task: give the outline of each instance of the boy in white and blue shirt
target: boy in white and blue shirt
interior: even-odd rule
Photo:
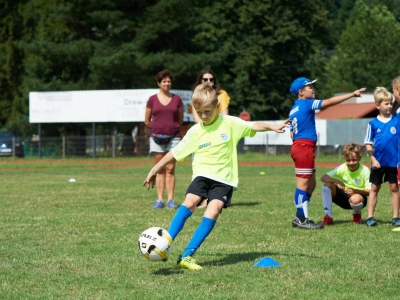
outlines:
[[[392,226],[400,226],[399,211],[399,198],[398,189],[397,166],[398,138],[397,126],[398,116],[393,117],[391,113],[392,107],[392,94],[383,87],[377,87],[374,92],[374,98],[376,106],[380,114],[368,124],[366,136],[364,141],[367,152],[371,160],[371,172],[370,181],[372,184],[368,204],[368,218],[366,222],[366,226],[375,226],[379,223],[373,217],[377,201],[377,197],[383,182],[388,182],[391,195],[392,208],[393,212]]]

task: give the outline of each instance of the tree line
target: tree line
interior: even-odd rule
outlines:
[[[316,95],[321,100],[335,93],[346,92],[366,85],[370,93],[377,86],[390,87],[391,80],[400,74],[398,66],[400,59],[400,0],[309,0],[299,1],[277,0],[158,0],[19,0],[0,0],[2,9],[0,13],[0,130],[7,130],[22,136],[28,136],[38,130],[29,121],[29,91],[53,91],[156,88],[155,73],[168,67],[174,74],[173,89],[192,89],[199,71],[208,67],[215,71],[223,87],[231,97],[230,114],[237,115],[245,108],[254,119],[266,120],[286,118],[294,100],[289,91],[290,83],[299,76],[318,78]],[[43,127],[43,135],[80,134],[83,124],[53,124]],[[118,124],[102,124],[100,131],[108,132]]]

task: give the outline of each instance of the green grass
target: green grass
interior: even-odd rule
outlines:
[[[152,211],[151,201],[155,199],[155,190],[148,191],[141,185],[151,166],[143,164],[128,164],[134,160],[115,160],[111,163],[101,160],[67,160],[63,161],[11,160],[0,160],[0,204],[0,299],[267,299],[398,299],[400,272],[398,254],[399,232],[392,232],[390,195],[386,186],[382,188],[376,212],[379,225],[375,228],[351,224],[351,212],[334,206],[335,225],[322,230],[310,231],[291,228],[291,221],[294,216],[293,194],[295,183],[293,167],[240,166],[240,188],[233,195],[233,206],[223,211],[214,230],[196,254],[195,258],[205,269],[195,272],[175,268],[176,258],[183,250],[202,217],[204,210],[196,211],[177,238],[169,261],[165,263],[152,263],[142,258],[137,247],[137,239],[142,231],[152,226],[167,227],[175,211],[168,210]],[[190,180],[192,166],[180,163],[177,167],[176,202],[181,203]],[[321,185],[319,181],[310,206],[310,215],[316,221],[322,220]],[[264,257],[269,257],[280,263],[281,267],[271,268],[252,267],[254,263]],[[317,172],[317,178],[330,169],[320,167]],[[69,178],[75,178],[77,183],[68,183]]]

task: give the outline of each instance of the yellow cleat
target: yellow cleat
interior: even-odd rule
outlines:
[[[196,262],[194,258],[190,256],[187,256],[183,258],[179,260],[178,260],[177,264],[178,268],[193,270],[201,270],[202,268],[200,265],[196,264]]]

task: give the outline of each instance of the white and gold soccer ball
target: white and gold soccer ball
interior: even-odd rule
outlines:
[[[162,228],[158,227],[152,227],[142,232],[139,238],[138,243],[139,249],[143,257],[151,261],[167,261],[170,253],[172,249],[172,239],[168,231]]]

